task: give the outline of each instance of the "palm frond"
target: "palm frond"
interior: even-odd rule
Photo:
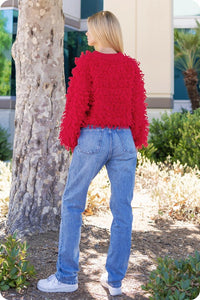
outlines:
[[[175,43],[174,48],[175,62],[175,66],[182,71],[185,71],[189,69],[196,69],[198,72],[200,69],[200,34],[188,32],[184,30],[180,31],[176,29],[174,32],[174,37]],[[199,25],[199,31],[200,29],[200,23]]]

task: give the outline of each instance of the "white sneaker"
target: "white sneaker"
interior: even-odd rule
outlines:
[[[121,287],[117,288],[113,287],[108,284],[108,273],[103,273],[105,274],[102,274],[100,281],[103,287],[107,288],[109,291],[111,296],[115,296],[120,295],[122,294]]]
[[[78,288],[78,284],[69,284],[63,283],[58,281],[55,275],[56,274],[54,274],[50,276],[46,279],[43,279],[39,280],[37,284],[37,288],[41,291],[46,292],[73,292],[77,290]]]

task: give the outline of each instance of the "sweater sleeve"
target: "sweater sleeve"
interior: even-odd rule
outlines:
[[[131,129],[134,140],[137,149],[138,148],[142,148],[142,145],[146,147],[148,144],[147,140],[149,128],[148,129],[149,124],[147,116],[147,108],[146,110],[147,104],[145,103],[146,97],[146,92],[144,86],[144,76],[140,68],[139,67],[139,63],[133,59],[134,63],[134,70],[133,87],[132,108],[132,122]]]
[[[75,59],[75,67],[72,71],[72,77],[70,77],[69,86],[67,92],[65,109],[61,121],[60,131],[59,138],[62,146],[63,144],[67,150],[73,151],[77,144],[78,139],[80,135],[80,129],[84,122],[85,114],[88,109],[90,84],[89,70],[86,56],[88,55],[82,53],[80,57]]]

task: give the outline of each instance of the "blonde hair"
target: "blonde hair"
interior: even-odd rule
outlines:
[[[107,44],[117,52],[122,52],[123,54],[123,41],[121,27],[119,22],[115,15],[109,11],[101,11],[93,15],[88,18],[88,26],[94,38],[102,44],[104,45]]]

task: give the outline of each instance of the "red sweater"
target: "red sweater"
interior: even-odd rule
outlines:
[[[81,127],[86,127],[90,125],[103,128],[107,127],[112,128],[130,128],[137,148],[141,148],[142,145],[147,146],[148,126],[148,121],[146,111],[146,106],[145,102],[146,96],[144,87],[143,76],[137,61],[121,53],[111,54],[105,54],[97,51],[91,52],[87,51],[86,53],[75,59],[76,67],[73,69],[66,97],[67,97],[66,106],[62,118],[59,139],[60,137],[61,144],[65,146],[68,151],[71,147],[72,152],[77,144]]]

